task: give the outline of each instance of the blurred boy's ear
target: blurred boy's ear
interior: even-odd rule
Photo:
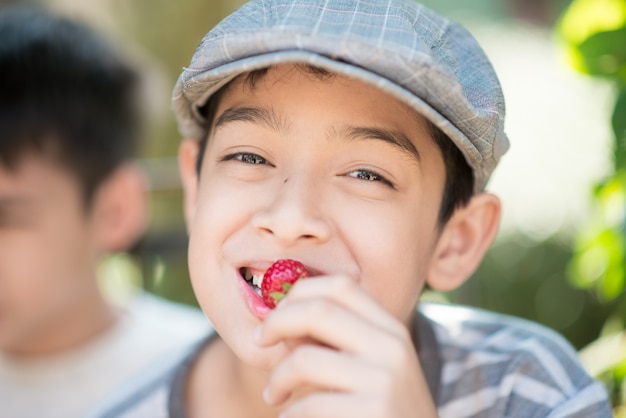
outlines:
[[[99,241],[104,251],[109,252],[124,251],[133,245],[145,231],[148,217],[148,203],[147,178],[142,169],[135,164],[127,163],[116,169],[104,182],[99,188],[94,198],[92,214],[98,227]]]
[[[430,267],[427,282],[434,290],[448,291],[456,288],[472,275],[496,236],[499,225],[501,210],[500,200],[495,196],[487,193],[480,193],[472,197],[467,205],[456,210],[441,232]]]
[[[197,163],[200,150],[200,141],[193,139],[185,139],[180,143],[178,156],[180,173],[184,194],[184,214],[188,232],[189,231],[195,212],[198,189],[199,174],[197,170]]]

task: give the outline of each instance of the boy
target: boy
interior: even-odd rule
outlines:
[[[84,417],[89,409],[122,381],[165,352],[202,336],[209,325],[199,312],[145,296],[123,309],[115,308],[104,299],[98,287],[96,272],[98,262],[105,254],[129,248],[143,232],[147,213],[144,175],[132,161],[138,142],[139,114],[136,93],[139,79],[133,70],[119,58],[107,44],[88,28],[40,10],[8,7],[0,9],[0,187],[0,385],[0,417]]]
[[[454,289],[471,275],[495,236],[501,211],[497,197],[484,192],[485,183],[509,143],[503,131],[504,105],[499,83],[484,53],[464,29],[409,0],[274,0],[249,2],[223,21],[202,40],[189,67],[182,72],[173,94],[173,106],[184,138],[178,154],[185,193],[185,216],[190,237],[188,258],[194,292],[217,332],[156,381],[142,382],[104,416],[235,417],[457,417],[551,416],[608,417],[611,413],[604,389],[584,372],[572,348],[554,333],[527,322],[467,308],[422,304],[415,309],[425,284],[437,290]],[[258,294],[271,278],[266,271],[278,259],[300,260],[313,278],[299,280],[273,311]]]

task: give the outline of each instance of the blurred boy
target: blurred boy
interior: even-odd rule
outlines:
[[[185,213],[189,234],[189,267],[196,296],[217,333],[190,351],[180,364],[161,374],[161,380],[142,382],[104,416],[261,417],[610,417],[609,406],[604,388],[585,373],[573,350],[561,337],[535,324],[469,308],[417,303],[424,286],[443,291],[456,288],[473,273],[496,234],[500,215],[499,200],[483,190],[490,175],[509,143],[503,131],[504,103],[499,83],[487,58],[467,31],[410,0],[272,0],[252,1],[235,12],[205,36],[174,89],[173,106],[184,138],[178,153],[185,192]],[[264,288],[278,259],[299,260],[314,278],[298,280],[273,311],[266,302]]]
[[[0,10],[0,206],[0,417],[83,417],[89,408],[123,380],[163,353],[201,336],[208,323],[199,312],[145,296],[123,310],[114,309],[100,293],[96,276],[97,265],[105,254],[126,249],[143,233],[147,214],[144,176],[133,161],[138,142],[140,116],[137,97],[138,77],[100,37],[84,26],[39,10],[7,7]]]

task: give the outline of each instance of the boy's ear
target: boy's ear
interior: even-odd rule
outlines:
[[[104,251],[109,252],[124,251],[131,247],[141,236],[145,231],[148,218],[148,183],[146,175],[140,167],[135,164],[128,163],[117,168],[99,188],[94,198],[92,214],[96,223],[100,245]]]
[[[500,200],[495,196],[487,193],[481,193],[473,196],[465,207],[457,209],[444,227],[438,240],[428,274],[427,281],[431,288],[440,291],[447,291],[457,288],[475,271],[496,236],[499,225],[501,210]]]
[[[197,163],[200,150],[200,141],[193,139],[184,139],[181,143],[179,147],[178,157],[180,174],[184,193],[184,214],[188,232],[195,213],[198,190],[198,180]]]

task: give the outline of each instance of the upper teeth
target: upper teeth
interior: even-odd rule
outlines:
[[[249,269],[245,269],[245,279],[248,281],[252,280],[252,283],[256,286],[261,287],[262,281],[263,283],[263,278],[264,274],[262,273],[254,275]]]

